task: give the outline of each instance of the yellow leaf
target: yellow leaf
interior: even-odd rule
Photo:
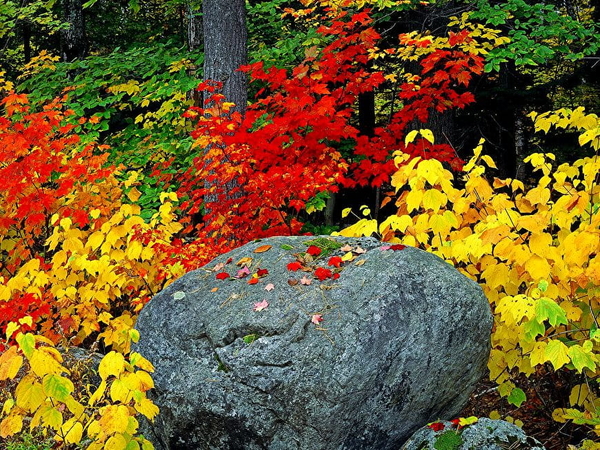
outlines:
[[[43,391],[42,385],[36,381],[34,375],[26,375],[19,383],[15,391],[16,403],[19,407],[30,412],[36,411],[44,401],[46,397]]]
[[[127,194],[127,196],[131,202],[137,202],[141,195],[141,193],[137,188],[133,187],[132,187]]]
[[[67,407],[70,412],[76,417],[81,417],[83,416],[85,411],[85,407],[71,396],[69,396],[65,401],[64,403]]]
[[[0,437],[6,438],[15,434],[21,431],[23,426],[23,417],[20,415],[10,415],[0,422]]]
[[[127,403],[132,399],[133,393],[132,389],[130,389],[124,381],[120,379],[115,379],[112,383],[110,389],[110,396],[114,403],[115,402]]]
[[[8,398],[4,403],[1,414],[4,415],[10,414],[9,413],[15,404],[15,403],[14,399],[10,398]]]
[[[481,158],[488,166],[488,167],[492,168],[497,169],[497,167],[495,163],[492,158],[488,155],[482,155]]]
[[[423,197],[422,204],[424,208],[433,210],[433,212],[439,211],[441,207],[446,206],[447,198],[445,194],[435,189],[429,189],[424,193]]]
[[[128,423],[129,412],[127,407],[123,405],[110,405],[100,409],[101,417],[99,423],[102,430],[107,434],[122,433],[126,431]]]
[[[417,175],[424,178],[432,186],[436,185],[440,180],[444,178],[444,174],[445,170],[442,165],[441,162],[435,159],[421,160],[416,169]]]
[[[154,387],[154,382],[151,376],[146,372],[142,370],[138,370],[140,371],[135,372],[135,376],[139,379],[141,385],[140,389],[143,391],[146,391]]]
[[[126,450],[127,448],[127,441],[123,435],[121,434],[115,434],[108,439],[105,445],[106,450],[107,449],[114,450]]]
[[[142,243],[136,240],[132,240],[129,244],[127,248],[126,253],[127,257],[132,260],[138,259],[142,253],[143,247]]]
[[[152,401],[147,398],[142,398],[142,400],[134,405],[135,409],[146,417],[151,420],[159,413],[159,409]]]
[[[551,340],[548,344],[544,352],[544,355],[547,361],[551,362],[556,371],[564,365],[569,363],[570,359],[568,355],[568,349],[566,345],[562,342],[558,340]]]
[[[63,416],[61,412],[55,407],[50,403],[48,403],[37,410],[33,418],[30,425],[30,429],[33,429],[41,423],[42,426],[46,426],[50,427],[55,430],[59,430],[63,423]]]
[[[525,267],[534,280],[547,279],[549,276],[552,268],[546,259],[534,254],[529,259],[526,263]]]
[[[588,388],[587,384],[580,384],[573,387],[570,394],[569,399],[570,406],[583,406],[590,392]]]
[[[161,192],[159,195],[159,199],[161,203],[166,203],[164,202],[168,199],[174,202],[177,202],[178,198],[176,193],[174,192]]]
[[[405,140],[405,146],[408,146],[408,144],[413,142],[418,134],[420,132],[417,130],[412,130],[406,135]]]
[[[431,130],[427,129],[420,129],[419,132],[423,138],[424,138],[432,144],[434,144],[434,136]]]
[[[355,255],[350,251],[343,255],[341,259],[346,262],[348,261],[352,261],[355,257]]]
[[[76,444],[80,442],[83,434],[83,425],[74,418],[71,418],[62,425],[58,434],[66,443],[71,444]]]
[[[419,190],[411,190],[406,198],[406,202],[407,210],[409,213],[420,208],[423,197],[423,191]]]
[[[545,350],[547,346],[547,343],[543,341],[538,341],[540,342],[536,342],[530,354],[530,362],[532,366],[540,365],[546,362]]]
[[[20,328],[20,326],[18,323],[14,322],[9,322],[6,329],[6,338],[7,340],[10,339],[10,338],[14,332]]]
[[[101,399],[104,394],[105,390],[106,390],[107,384],[106,380],[102,380],[99,386],[98,387],[90,397],[88,401],[88,405],[92,406]]]
[[[31,370],[38,376],[42,377],[47,374],[59,374],[67,370],[51,355],[47,352],[40,349],[35,349],[30,359]]]
[[[113,375],[117,377],[124,371],[125,367],[125,360],[123,355],[114,351],[111,351],[103,357],[99,365],[98,371],[102,379],[105,380],[110,376]]]
[[[134,366],[149,372],[153,372],[154,370],[154,366],[145,358],[139,353],[137,352],[131,352],[130,357],[130,363]]]
[[[87,242],[87,246],[91,248],[91,250],[95,250],[101,245],[104,240],[104,235],[101,231],[96,231],[89,236]]]

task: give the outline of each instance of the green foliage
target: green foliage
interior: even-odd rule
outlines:
[[[596,55],[600,46],[600,35],[597,25],[590,21],[578,20],[559,10],[551,3],[530,3],[523,0],[510,0],[500,3],[492,3],[487,0],[480,0],[474,3],[474,8],[468,15],[471,20],[479,20],[496,27],[505,29],[510,40],[509,44],[491,50],[486,57],[487,62],[485,68],[486,72],[498,71],[502,62],[513,61],[516,66],[531,66],[545,64],[554,59],[578,60],[585,56]]]
[[[164,189],[164,182],[160,178],[150,176],[153,166],[158,162],[171,161],[170,167],[163,170],[163,175],[187,168],[194,155],[189,125],[182,115],[192,103],[188,93],[196,87],[199,68],[202,62],[202,55],[198,53],[188,53],[185,59],[180,56],[185,51],[170,44],[155,43],[152,47],[136,47],[126,50],[117,49],[108,55],[90,57],[80,61],[48,64],[48,58],[36,58],[28,65],[26,77],[18,87],[20,91],[30,92],[30,101],[38,108],[49,100],[67,92],[67,106],[75,112],[77,117],[91,117],[88,121],[79,121],[79,133],[86,142],[97,141],[110,146],[110,161],[117,165],[122,164],[130,170],[139,170],[143,178],[140,189],[141,194],[136,201],[142,208],[142,217],[149,219],[159,206],[158,196]]]
[[[38,434],[26,433],[21,433],[19,435],[9,439],[4,443],[5,447],[5,450],[51,450],[54,446],[55,442],[53,440]]]
[[[437,450],[458,450],[463,442],[462,438],[459,432],[454,430],[449,430],[440,434],[436,439],[433,447]]]

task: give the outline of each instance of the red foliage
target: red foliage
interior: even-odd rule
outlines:
[[[204,108],[192,108],[185,116],[199,120],[193,136],[204,151],[184,177],[180,193],[189,199],[182,205],[190,214],[205,213],[200,235],[212,248],[225,250],[253,239],[277,235],[298,234],[302,225],[296,216],[315,195],[323,191],[336,192],[339,186],[371,185],[380,186],[388,181],[395,168],[391,155],[397,150],[427,158],[433,157],[458,166],[462,163],[449,145],[431,143],[421,139],[404,146],[404,137],[416,122],[426,123],[432,110],[443,112],[451,108],[462,108],[474,99],[470,92],[461,92],[475,74],[482,73],[482,57],[456,49],[436,49],[422,59],[419,85],[407,83],[401,85],[399,94],[404,106],[393,115],[389,124],[376,129],[373,137],[361,135],[353,123],[354,108],[359,94],[375,90],[386,82],[383,72],[371,68],[371,52],[375,50],[380,36],[371,26],[372,20],[365,11],[350,17],[342,13],[329,25],[319,27],[318,33],[336,38],[321,51],[315,48],[308,48],[303,62],[290,71],[276,67],[266,68],[261,61],[242,68],[254,82],[263,85],[254,104],[250,105],[244,117],[236,112],[231,113],[216,83],[204,82],[198,88],[211,94]],[[354,156],[347,160],[340,151],[340,144],[354,142]],[[451,45],[458,45],[469,38],[468,34],[451,35]],[[426,45],[421,40],[415,46]]]

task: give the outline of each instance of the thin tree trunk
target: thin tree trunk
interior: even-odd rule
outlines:
[[[515,153],[516,163],[515,174],[515,178],[522,180],[524,176],[524,162],[526,146],[525,131],[525,127],[522,115],[518,109],[515,113],[514,125],[515,139],[514,146],[515,144]]]
[[[69,24],[69,27],[61,31],[61,52],[63,60],[68,62],[76,59],[84,58],[87,54],[88,47],[85,29],[85,24],[82,4],[82,0],[62,0],[61,4],[63,13],[63,20]]]

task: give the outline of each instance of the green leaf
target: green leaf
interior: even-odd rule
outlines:
[[[74,390],[74,386],[72,382],[67,378],[54,374],[48,374],[43,378],[42,384],[45,394],[57,400],[62,402],[66,401],[69,396]]]
[[[437,450],[458,450],[463,442],[462,437],[456,431],[450,430],[439,435],[436,440],[433,447]]]
[[[596,367],[596,362],[597,360],[595,356],[592,352],[593,348],[592,342],[588,340],[584,342],[583,346],[577,344],[572,346],[568,350],[568,354],[570,358],[577,371],[581,373],[586,367],[593,371]]]
[[[556,326],[560,324],[567,324],[567,320],[565,311],[553,300],[548,298],[543,297],[537,300],[535,308],[535,317],[538,322],[541,323],[547,319],[552,326]]]
[[[18,344],[23,352],[27,358],[31,357],[35,348],[35,337],[30,333],[25,334],[18,334],[16,338]]]
[[[247,344],[250,344],[256,340],[260,337],[258,334],[250,334],[243,337],[243,341]]]
[[[522,403],[526,401],[526,396],[524,392],[524,391],[519,388],[514,388],[511,392],[507,399],[509,403],[515,405],[516,407],[520,407]]]
[[[546,329],[543,323],[541,323],[536,320],[530,320],[524,324],[524,328],[525,334],[528,340],[535,340],[536,337],[545,334]]]

